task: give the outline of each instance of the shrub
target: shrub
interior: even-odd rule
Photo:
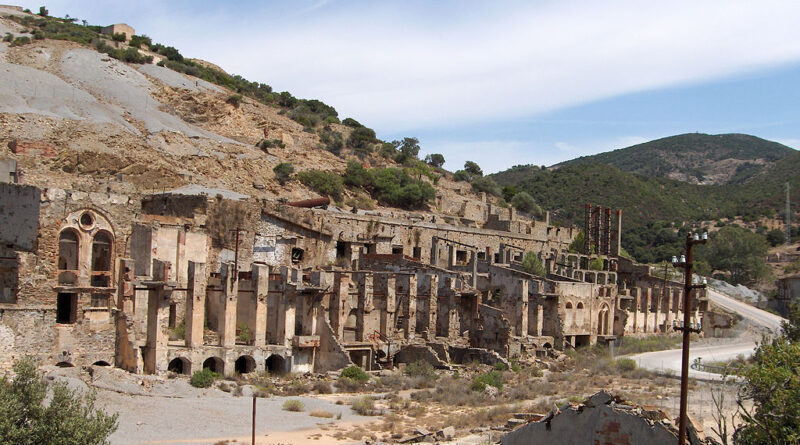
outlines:
[[[304,405],[302,401],[295,399],[290,399],[283,402],[282,409],[286,411],[297,412],[302,412],[304,409]]]
[[[637,366],[635,360],[628,358],[621,358],[616,361],[616,365],[619,370],[625,372],[629,372],[635,370]]]
[[[357,128],[362,127],[364,126],[354,119],[349,117],[344,119],[341,123],[344,125],[353,128]]]
[[[352,160],[348,162],[343,178],[345,184],[357,187],[363,187],[372,184],[373,180],[370,174],[370,171],[364,168],[361,163]]]
[[[318,193],[332,197],[335,200],[340,200],[344,189],[341,176],[334,173],[317,170],[309,170],[297,173],[297,178],[302,183]]]
[[[12,34],[7,32],[3,38],[3,42],[12,42],[14,38]]]
[[[123,33],[114,33],[112,36],[112,40],[116,42],[124,42],[126,39],[126,35]]]
[[[240,94],[234,94],[229,96],[226,100],[226,103],[230,104],[237,108],[240,106],[243,96]]]
[[[546,275],[546,271],[541,261],[538,256],[534,252],[530,251],[524,255],[522,262],[522,269],[527,273],[538,276],[545,277]]]
[[[354,128],[347,140],[347,145],[358,153],[368,153],[372,151],[370,145],[378,142],[374,130],[362,126],[360,127]]]
[[[603,259],[600,257],[596,257],[590,261],[589,265],[589,269],[592,270],[596,270],[598,271],[603,270],[603,264],[604,266]]]
[[[267,149],[277,147],[281,148],[285,148],[285,144],[279,139],[272,139],[270,140],[262,139],[255,145],[259,148],[266,151]]]
[[[503,385],[503,381],[502,374],[497,371],[492,371],[487,373],[481,374],[473,378],[470,388],[474,391],[482,391],[488,386],[492,386],[502,391]]]
[[[133,35],[128,45],[135,48],[141,48],[142,45],[149,49],[152,44],[151,38],[145,35]]]
[[[341,371],[340,377],[352,379],[356,381],[365,382],[369,380],[369,375],[361,368],[355,365],[352,365]]]
[[[510,368],[503,362],[496,362],[493,367],[497,371],[506,371]]]
[[[333,389],[329,381],[318,381],[313,384],[312,389],[319,394],[329,394],[333,393]]]
[[[358,392],[364,390],[366,385],[367,381],[362,381],[347,377],[341,377],[337,380],[335,385],[339,392]]]
[[[419,377],[428,380],[436,380],[439,376],[436,371],[434,367],[428,362],[423,360],[418,360],[407,365],[404,370],[404,375],[414,378]]]
[[[195,387],[200,388],[207,388],[211,386],[216,379],[220,378],[220,374],[214,372],[207,368],[202,370],[194,372],[190,380],[190,384]]]
[[[531,213],[537,216],[541,215],[542,210],[536,203],[533,197],[529,193],[522,191],[523,192],[516,193],[510,201],[512,206],[519,210],[527,213]]]
[[[435,191],[431,185],[421,180],[411,178],[404,170],[393,168],[371,169],[372,183],[370,187],[374,196],[381,202],[393,206],[407,208],[412,208],[422,206],[435,198]]]
[[[292,164],[284,162],[277,165],[272,169],[274,173],[276,178],[281,185],[285,185],[285,183],[289,181],[295,170]]]
[[[479,177],[473,180],[471,184],[473,191],[480,193],[481,192],[496,196],[500,196],[501,192],[500,188],[493,179],[486,177]]]
[[[374,414],[374,401],[371,397],[365,396],[366,397],[361,397],[355,400],[351,406],[352,410],[361,415],[367,416]]]
[[[251,332],[249,327],[241,323],[237,328],[237,332],[236,339],[237,342],[246,344],[250,344],[252,337]]]
[[[314,410],[309,413],[310,416],[322,418],[333,418],[334,414],[330,412],[322,410]]]
[[[31,39],[29,37],[25,36],[20,36],[16,38],[11,42],[10,46],[12,47],[25,45],[31,43]]]
[[[26,357],[12,365],[15,376],[12,380],[4,375],[0,380],[0,443],[25,445],[42,444],[79,444],[99,445],[106,444],[109,436],[118,429],[118,414],[109,415],[103,410],[95,407],[95,397],[93,393],[84,394],[69,389],[65,383],[59,382],[48,387],[32,358]]]

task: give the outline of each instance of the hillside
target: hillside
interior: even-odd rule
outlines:
[[[578,164],[603,164],[613,166],[623,171],[650,176],[668,178],[696,184],[715,185],[744,183],[764,172],[777,162],[795,153],[793,149],[781,144],[745,134],[731,134],[711,135],[699,133],[690,133],[663,138],[625,148],[590,156],[581,157],[555,165],[555,168]]]
[[[800,197],[800,179],[796,172],[800,171],[800,152],[795,152],[770,166],[746,183],[725,185],[700,185],[672,179],[627,172],[608,165],[580,163],[568,164],[556,169],[542,169],[537,166],[517,166],[491,176],[500,186],[513,186],[516,190],[529,192],[542,207],[552,212],[553,219],[556,223],[583,225],[584,206],[587,202],[623,210],[623,246],[638,260],[648,262],[664,260],[682,249],[675,229],[694,223],[739,217],[747,221],[779,215],[785,202],[784,184],[788,180],[792,185],[792,198],[795,203]]]
[[[432,211],[435,197],[459,201],[480,199],[466,187],[451,181],[449,173],[416,159],[419,147],[412,137],[396,143],[379,140],[373,130],[351,118],[340,119],[336,109],[318,100],[297,98],[288,92],[274,92],[270,86],[227,73],[211,62],[184,58],[176,48],[158,43],[143,35],[102,35],[100,26],[80,26],[80,20],[35,15],[16,7],[0,6],[0,101],[0,157],[16,160],[21,170],[21,182],[47,188],[72,188],[89,192],[101,191],[131,196],[173,190],[189,185],[228,190],[253,198],[297,200],[329,194],[341,206],[369,209],[383,206]],[[398,180],[393,189],[346,185],[340,176],[353,159],[376,174],[388,169]]]

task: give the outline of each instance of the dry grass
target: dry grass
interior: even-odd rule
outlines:
[[[323,410],[314,410],[309,413],[309,415],[313,417],[326,418],[333,418],[334,414],[330,412]]]

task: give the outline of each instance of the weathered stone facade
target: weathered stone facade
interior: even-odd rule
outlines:
[[[41,193],[36,190],[24,200],[0,202],[28,220],[35,203],[35,234],[4,248],[0,271],[4,291],[0,309],[0,338],[13,339],[11,347],[0,348],[0,365],[6,367],[22,354],[36,354],[42,362],[61,365],[112,364],[132,372],[155,373],[170,371],[188,374],[204,367],[227,374],[267,370],[274,372],[330,371],[354,363],[371,370],[426,356],[438,366],[469,361],[494,362],[549,350],[587,345],[629,334],[665,333],[683,311],[676,285],[657,281],[636,265],[617,257],[603,257],[601,270],[592,270],[593,257],[566,252],[577,230],[519,218],[514,212],[485,204],[463,209],[470,218],[396,212],[347,212],[334,208],[303,208],[234,196],[166,193],[150,195],[90,192],[50,188]],[[524,273],[521,262],[525,252],[534,252],[546,267],[546,278]],[[21,193],[18,184],[2,184],[4,194]],[[696,321],[705,307],[692,308]]]

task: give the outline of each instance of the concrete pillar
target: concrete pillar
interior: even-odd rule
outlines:
[[[404,284],[407,284],[407,297],[404,310],[406,316],[405,329],[405,338],[409,340],[415,338],[416,324],[417,287],[417,279],[416,275],[413,274],[404,276]]]
[[[220,346],[227,347],[231,347],[235,345],[236,337],[236,313],[238,293],[238,279],[233,263],[224,263],[222,271],[222,307],[219,323]]]
[[[166,283],[169,276],[170,263],[157,260],[153,260],[153,283],[148,290],[148,296],[145,352],[144,357],[144,373],[153,374],[161,370],[166,370],[167,364],[168,325],[171,290]]]
[[[476,289],[477,285],[477,250],[473,250],[471,253],[470,265],[471,275],[471,286]]]
[[[536,336],[543,336],[543,304],[536,304]]]
[[[344,328],[346,313],[346,304],[349,292],[350,276],[342,272],[336,272],[334,276],[334,286],[331,298],[329,313],[331,325],[334,333],[340,341],[343,337]]]
[[[119,275],[117,282],[118,288],[117,303],[117,308],[125,314],[132,315],[134,310],[134,298],[135,294],[133,282],[134,276],[134,260],[130,259],[119,259],[117,269]]]
[[[297,304],[297,299],[302,297],[295,291],[295,286],[287,286],[287,292],[285,292],[281,300],[282,302],[284,318],[282,326],[283,326],[282,344],[285,346],[290,346],[295,333]]]
[[[448,247],[448,268],[452,268],[455,264],[456,260],[455,250],[455,246],[453,244],[449,244]]]
[[[380,333],[385,337],[389,337],[393,335],[395,328],[395,324],[396,320],[395,316],[396,312],[396,279],[394,275],[386,274],[382,274],[378,281],[380,288],[380,292],[383,293],[385,301],[385,310],[380,313]]]
[[[205,264],[191,261],[188,264],[188,270],[187,285],[188,289],[186,297],[185,334],[185,345],[190,348],[202,346],[204,342],[205,306],[207,280]]]
[[[269,293],[269,283],[270,267],[262,264],[253,264],[251,269],[252,283],[252,287],[255,295],[254,334],[254,346],[262,346],[266,344],[267,316],[267,308]]]
[[[654,322],[654,327],[653,332],[659,332],[660,326],[661,325],[660,320],[662,298],[663,290],[658,290],[653,297],[655,307]]]
[[[429,284],[429,289],[428,318],[427,339],[432,342],[436,337],[437,325],[438,299],[438,283],[439,279],[438,275],[433,274],[428,276]]]
[[[438,237],[434,236],[433,236],[431,240],[432,245],[431,252],[431,265],[438,266],[439,260],[440,255],[439,254]]]
[[[529,284],[528,280],[523,279],[518,280],[517,289],[517,296],[516,311],[518,315],[516,330],[516,334],[519,336],[526,336],[528,333],[528,290]]]
[[[363,273],[358,275],[358,303],[357,310],[356,333],[356,341],[365,341],[365,337],[372,333],[370,332],[365,332],[365,326],[364,319],[365,315],[371,312],[373,308],[373,275],[370,273]]]
[[[633,306],[633,333],[639,333],[639,326],[638,319],[639,321],[640,303],[640,295],[639,288],[633,287],[630,289],[631,295],[634,299]]]
[[[652,289],[648,287],[643,290],[643,300],[645,303],[644,317],[643,332],[646,333],[650,332],[649,327],[651,326],[650,319],[650,313],[652,293]]]

